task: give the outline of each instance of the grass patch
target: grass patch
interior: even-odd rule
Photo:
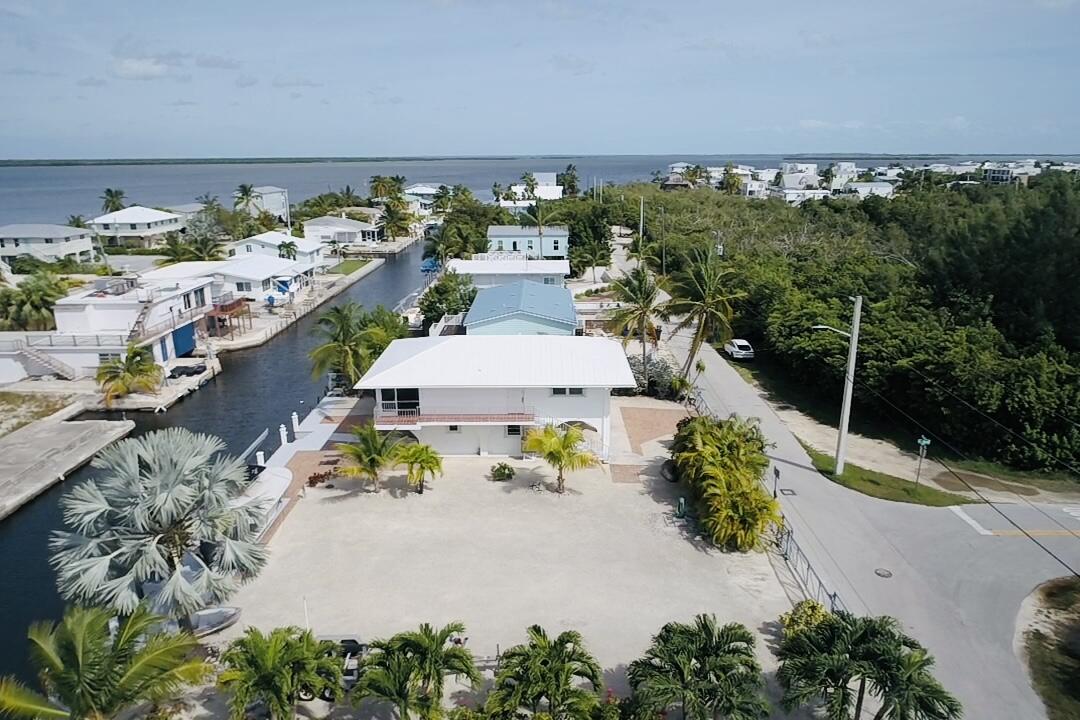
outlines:
[[[337,274],[348,275],[356,271],[368,263],[368,259],[348,259],[330,268],[327,272]]]
[[[839,418],[841,395],[839,389],[832,398],[824,397],[813,388],[792,378],[790,372],[773,361],[765,354],[749,362],[727,361],[747,381],[759,387],[771,403],[796,409],[819,423],[835,428]],[[931,455],[943,461],[953,468],[987,476],[997,480],[1057,492],[1080,492],[1080,479],[1067,472],[1049,472],[1017,470],[995,462],[957,457],[935,442],[931,448]],[[849,430],[865,437],[887,441],[912,453],[917,450],[916,439],[923,433],[921,429],[869,407],[856,403],[853,408]],[[1000,487],[966,478],[978,487],[1003,491],[1020,491],[1006,486]],[[726,356],[721,345],[715,347],[720,354]],[[952,475],[942,474],[942,479],[947,480]]]
[[[939,507],[970,503],[972,501],[962,496],[946,492],[924,485],[917,485],[913,482],[847,463],[841,476],[834,476],[835,461],[833,457],[818,451],[800,441],[812,460],[814,467],[827,478],[843,486],[870,496],[887,500]]]
[[[69,400],[66,396],[48,395],[36,395],[7,392],[0,392],[0,436],[7,434],[43,417],[53,414],[69,404]]]
[[[1028,631],[1025,635],[1025,648],[1033,686],[1043,702],[1050,720],[1069,720],[1080,717],[1080,611],[1077,604],[1080,600],[1080,578],[1063,578],[1046,584],[1039,590],[1042,609],[1046,610],[1045,628]]]

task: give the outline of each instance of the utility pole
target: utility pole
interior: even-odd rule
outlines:
[[[639,267],[641,264],[644,251],[644,198],[642,195],[640,199],[639,224],[639,246],[638,256]]]
[[[666,278],[666,216],[664,206],[660,206],[661,220],[661,262],[662,266],[661,273]]]
[[[835,459],[834,475],[839,476],[844,472],[847,443],[847,435],[850,416],[861,314],[862,296],[854,296],[854,307],[851,328],[850,332],[824,325],[815,325],[810,329],[819,330],[828,330],[849,338],[849,346],[847,363],[845,372],[843,396]]]

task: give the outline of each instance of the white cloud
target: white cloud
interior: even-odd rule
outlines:
[[[595,68],[595,62],[587,58],[572,54],[558,54],[551,57],[550,63],[555,70],[561,73],[576,76],[584,76],[592,74]]]
[[[957,131],[967,131],[971,126],[971,122],[964,115],[958,115],[944,119],[942,124],[948,128]]]
[[[185,107],[194,106],[198,104],[197,102],[190,100],[182,99],[178,99],[169,104],[174,107]]]
[[[799,127],[806,129],[823,129],[832,127],[832,124],[827,122],[815,119],[803,119],[799,121]]]
[[[112,74],[119,78],[137,80],[152,80],[166,78],[188,80],[191,76],[179,73],[188,58],[188,54],[175,51],[154,53],[147,51],[143,42],[131,36],[123,36],[115,45],[112,53],[115,59]]]
[[[242,75],[237,77],[234,84],[239,88],[245,88],[254,86],[259,83],[258,79],[252,76]]]
[[[59,73],[51,71],[45,71],[19,66],[4,71],[4,75],[28,77],[55,77],[59,76]]]
[[[124,79],[147,80],[167,77],[171,70],[170,66],[152,57],[138,58],[119,58],[114,65],[113,71],[116,76]]]
[[[273,80],[272,85],[277,88],[308,88],[321,87],[322,84],[309,79],[296,77],[292,78],[287,78],[279,76]]]
[[[101,87],[108,84],[106,80],[92,76],[88,76],[80,79],[75,83],[79,86],[86,87]]]

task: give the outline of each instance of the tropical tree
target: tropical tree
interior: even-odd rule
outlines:
[[[31,648],[30,658],[43,692],[38,693],[11,677],[0,679],[0,715],[36,720],[46,718],[57,720],[105,720],[118,716],[141,702],[163,700],[176,695],[186,686],[200,682],[210,673],[210,667],[196,657],[197,642],[189,633],[165,634],[158,631],[162,618],[137,605],[120,620],[115,632],[110,630],[113,613],[102,608],[70,607],[59,623],[35,623],[28,631]]]
[[[462,258],[469,255],[471,248],[469,240],[466,236],[464,227],[459,224],[445,224],[430,234],[425,242],[423,257],[436,259],[440,265],[445,265],[446,261],[453,258]]]
[[[880,682],[880,694],[881,706],[873,720],[955,720],[962,717],[962,705],[956,698],[949,694],[931,672],[935,660],[924,649],[913,649],[900,644],[892,645],[892,651],[888,654]]]
[[[405,209],[396,203],[388,202],[385,208],[383,217],[384,223],[384,228],[391,238],[391,240],[396,240],[397,237],[409,234],[413,218],[411,214]]]
[[[612,287],[613,295],[620,305],[611,318],[611,329],[616,334],[622,336],[624,348],[629,342],[634,329],[642,344],[642,362],[645,384],[648,388],[647,341],[655,336],[656,330],[655,320],[659,312],[659,289],[644,263],[640,263],[621,279],[614,282]]]
[[[295,260],[297,256],[298,247],[296,242],[290,240],[279,243],[278,249],[279,257],[286,259]]]
[[[594,241],[571,248],[570,253],[571,263],[581,270],[591,267],[593,283],[598,282],[597,275],[597,268],[607,265],[611,259],[611,249],[609,243]]]
[[[568,164],[565,171],[557,174],[556,178],[556,182],[563,187],[564,195],[572,197],[577,195],[580,192],[578,170],[574,164]]]
[[[313,330],[323,341],[309,352],[309,356],[312,361],[314,378],[330,372],[335,372],[344,375],[351,388],[358,381],[371,362],[371,357],[360,341],[359,335],[363,328],[364,316],[362,308],[354,302],[334,306],[320,315]]]
[[[256,200],[256,193],[252,184],[243,183],[238,186],[234,192],[234,208],[249,213]]]
[[[524,194],[526,199],[536,199],[536,192],[538,187],[538,183],[533,173],[529,172],[522,175],[521,180],[524,187]]]
[[[357,704],[368,699],[380,700],[392,704],[396,713],[397,720],[409,720],[414,714],[423,717],[433,716],[439,708],[433,706],[431,697],[423,692],[420,679],[420,669],[416,659],[403,649],[387,641],[373,642],[371,651],[362,661],[358,680],[352,691],[353,702]]]
[[[373,198],[387,199],[397,194],[398,186],[391,177],[380,175],[375,175],[370,178],[369,185],[369,192]]]
[[[545,226],[550,226],[555,223],[564,222],[568,216],[565,207],[559,206],[553,206],[539,198],[533,198],[535,202],[517,215],[518,222],[523,227],[537,227],[540,248],[543,248],[543,239]]]
[[[164,246],[160,248],[160,253],[162,257],[156,260],[155,264],[159,266],[164,266],[192,259],[191,258],[190,250],[187,242],[176,233],[167,234]]]
[[[575,425],[568,425],[562,431],[550,424],[542,428],[534,428],[529,431],[525,439],[524,446],[525,451],[539,455],[557,472],[557,493],[565,492],[565,473],[597,466],[600,460],[592,452],[581,449],[584,439],[583,431]]]
[[[452,622],[440,628],[436,628],[427,623],[422,624],[418,630],[399,633],[391,638],[388,644],[393,650],[402,652],[412,661],[417,682],[430,716],[435,718],[444,698],[445,678],[449,676],[464,677],[475,687],[481,682],[481,675],[476,666],[472,653],[462,646],[452,642],[453,638],[463,635],[466,627],[460,622]]]
[[[754,636],[742,625],[735,623],[719,626],[714,615],[698,615],[691,624],[675,622],[667,623],[654,638],[644,657],[631,663],[628,669],[628,677],[638,706],[654,715],[663,715],[673,706],[679,706],[683,717],[689,720],[762,720],[769,716],[770,708],[761,693],[765,681],[754,653]]]
[[[421,443],[401,444],[397,457],[397,464],[406,466],[408,483],[417,488],[418,494],[423,494],[425,489],[425,478],[429,476],[432,478],[443,473],[442,458],[431,446]]]
[[[734,272],[724,266],[721,260],[710,251],[704,252],[699,250],[694,252],[685,268],[674,275],[670,291],[672,298],[661,306],[660,312],[663,317],[679,317],[675,333],[694,326],[694,332],[687,360],[683,368],[683,377],[688,376],[703,343],[708,340],[725,341],[730,338],[733,313],[731,302],[744,296],[743,292],[730,290]]]
[[[111,407],[114,399],[133,393],[156,393],[162,382],[164,373],[163,368],[157,364],[149,347],[130,343],[127,347],[123,355],[100,365],[96,374],[96,380],[101,388],[106,407]]]
[[[109,213],[119,211],[125,207],[125,193],[122,189],[114,188],[106,188],[100,198],[102,201],[102,212]]]
[[[346,184],[342,189],[338,191],[338,195],[343,206],[350,206],[355,205],[360,202],[360,198],[349,184]]]
[[[9,330],[38,331],[55,329],[53,308],[57,300],[66,296],[66,289],[58,277],[44,270],[37,270],[17,286],[0,290],[0,329]]]
[[[91,463],[100,474],[69,489],[60,502],[67,530],[54,532],[49,544],[60,593],[67,601],[105,606],[114,612],[128,615],[144,602],[154,611],[177,618],[182,627],[188,624],[188,613],[225,601],[241,583],[257,574],[266,562],[267,548],[257,540],[265,519],[264,503],[236,501],[251,481],[241,459],[224,455],[225,445],[219,438],[175,427],[120,441],[102,450]]]
[[[476,296],[477,290],[473,284],[471,276],[452,272],[448,272],[440,276],[436,282],[429,286],[419,300],[418,308],[423,316],[425,327],[429,327],[440,320],[447,314],[452,315],[466,311],[471,305]]]
[[[86,228],[87,226],[84,216],[77,214],[73,215],[69,215],[67,221],[67,225],[71,227],[80,228]]]
[[[378,491],[380,471],[397,464],[402,439],[394,433],[380,433],[372,422],[356,426],[351,430],[355,440],[350,443],[342,443],[337,445],[338,450],[342,452],[347,464],[340,469],[341,474],[370,480]]]
[[[223,244],[215,238],[205,235],[192,238],[186,245],[188,259],[202,261],[217,261],[225,258]]]
[[[810,629],[785,635],[778,652],[781,663],[777,676],[784,691],[782,704],[787,711],[817,701],[822,701],[828,720],[845,720],[862,717],[862,708],[867,692],[882,696],[889,680],[889,670],[896,670],[896,658],[909,651],[922,651],[921,646],[913,639],[903,634],[897,621],[890,617],[858,617],[843,611],[837,611]],[[897,701],[903,696],[901,692],[896,695]],[[947,719],[957,715],[942,715]]]
[[[828,190],[832,190],[832,183],[835,178],[835,167],[833,163],[831,163],[820,173],[821,183],[821,187]]]
[[[225,669],[218,678],[219,685],[229,692],[230,716],[235,720],[244,720],[252,703],[261,702],[274,720],[292,720],[295,716],[297,703],[301,700],[328,696],[336,700],[341,695],[342,669],[334,642],[317,640],[310,631],[292,627],[279,627],[266,634],[254,627],[248,627],[242,636],[231,642],[220,658]]]
[[[502,199],[504,191],[501,184],[497,182],[494,182],[491,189],[493,198],[495,202],[497,202]]]
[[[528,643],[508,648],[501,657],[493,687],[485,703],[485,709],[496,718],[514,718],[525,712],[534,715],[543,712],[555,720],[575,720],[586,717],[599,706],[598,691],[601,685],[601,668],[593,656],[586,650],[582,636],[576,631],[568,630],[551,639],[539,624],[527,628]],[[584,681],[591,685],[591,691],[580,687],[579,683]]]
[[[434,208],[438,212],[446,212],[450,209],[453,196],[451,188],[442,183],[437,189],[433,199]]]
[[[722,188],[725,193],[729,195],[738,195],[742,187],[742,179],[740,175],[735,172],[733,163],[728,162],[725,168],[722,184]]]

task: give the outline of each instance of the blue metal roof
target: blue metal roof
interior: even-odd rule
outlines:
[[[464,320],[465,327],[472,324],[521,313],[546,319],[576,327],[576,313],[571,291],[563,287],[522,280],[504,285],[480,289]]]

